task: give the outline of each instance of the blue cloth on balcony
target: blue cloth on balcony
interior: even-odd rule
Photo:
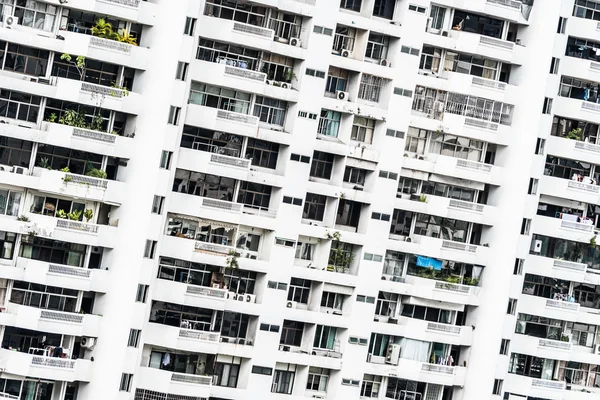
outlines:
[[[435,269],[433,270],[441,270],[442,268],[442,262],[443,261],[432,258],[420,256],[417,255],[417,266],[422,267]]]

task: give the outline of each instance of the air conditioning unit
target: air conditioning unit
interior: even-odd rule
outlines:
[[[535,240],[533,244],[533,252],[536,253],[541,253],[542,247],[542,243],[544,243],[540,240]]]
[[[0,165],[0,171],[7,172],[12,172],[13,168],[12,166],[6,165]]]
[[[341,52],[341,56],[347,58],[352,56],[352,52],[348,50],[344,49]]]
[[[401,348],[399,344],[389,344],[387,348],[386,355],[385,363],[388,364],[394,365],[398,365],[400,354],[400,352]]]
[[[349,96],[349,93],[344,91],[336,91],[336,98],[340,100],[348,100]]]
[[[272,85],[272,81],[267,79],[265,82],[267,85]]]
[[[600,344],[596,344],[595,347],[594,352],[596,355],[600,355]]]
[[[241,294],[238,294],[236,300],[241,302],[245,301],[245,295]]]
[[[281,84],[281,88],[288,89],[292,88],[291,87],[291,83],[283,82]]]
[[[340,310],[335,309],[334,311],[333,309],[333,314],[336,315],[342,315],[342,311]]]
[[[292,46],[297,47],[301,47],[301,40],[298,38],[291,38],[289,44]]]
[[[293,301],[287,301],[286,306],[286,308],[293,308],[293,309],[297,308],[297,302]]]
[[[9,29],[18,24],[18,18],[13,16],[6,16],[4,20],[4,27]]]
[[[246,302],[253,303],[257,302],[256,301],[256,296],[252,294],[245,294],[244,297]]]
[[[312,397],[316,399],[324,399],[326,398],[325,395],[319,394],[313,394]]]
[[[449,32],[447,30],[443,30],[441,34],[443,37],[447,37],[449,36]]]
[[[388,67],[392,64],[386,59],[383,59],[379,61],[379,65],[386,67]]]
[[[412,242],[412,238],[410,237],[406,237],[404,241],[408,243],[411,243]]]
[[[38,77],[37,82],[41,84],[51,85],[51,79],[42,77]]]
[[[230,300],[236,300],[238,295],[236,293],[232,292],[227,292],[227,299]]]
[[[14,166],[12,170],[13,173],[20,174],[27,174],[28,169],[24,167],[18,166]]]
[[[91,337],[85,337],[85,336],[81,338],[81,347],[88,349],[91,349],[95,344],[96,339]]]
[[[213,283],[212,286],[212,288],[219,289],[221,288],[221,284],[219,283]]]

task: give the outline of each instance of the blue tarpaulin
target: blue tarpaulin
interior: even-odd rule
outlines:
[[[422,267],[435,269],[433,270],[441,270],[442,268],[442,261],[432,258],[420,256],[417,256],[417,266]]]

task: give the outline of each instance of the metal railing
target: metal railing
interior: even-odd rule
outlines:
[[[586,224],[577,222],[561,220],[560,223],[560,227],[561,229],[565,229],[574,230],[582,232],[593,232],[594,228],[594,224]]]
[[[506,50],[513,50],[515,45],[513,42],[511,42],[482,35],[481,37],[480,35],[480,44],[498,48]]]
[[[596,194],[600,193],[600,186],[596,185],[588,184],[576,181],[570,180],[569,179],[567,186],[568,189],[574,189]]]
[[[562,260],[554,260],[553,263],[553,268],[559,268],[566,269],[579,272],[585,272],[587,269],[587,265],[582,263],[573,262]]]
[[[566,383],[563,381],[553,381],[541,379],[532,379],[531,386],[546,389],[550,389],[561,390],[565,389]]]
[[[99,1],[107,3],[119,4],[120,5],[136,8],[138,8],[141,0],[97,0]]]
[[[66,173],[65,178],[67,183],[71,183],[87,185],[103,189],[107,189],[108,185],[108,181],[103,179],[90,177],[81,175]]]
[[[500,126],[496,123],[469,118],[465,118],[464,125],[468,127],[470,127],[489,130],[494,131],[498,131],[499,127]]]
[[[40,319],[52,320],[53,321],[81,324],[83,321],[84,316],[80,314],[64,312],[56,311],[45,310],[41,310],[40,315]]]
[[[48,269],[48,274],[52,274],[67,275],[76,277],[81,278],[90,278],[91,274],[91,270],[82,268],[62,265],[53,264],[49,264]]]
[[[210,332],[206,331],[189,329],[185,329],[181,328],[179,332],[179,337],[185,339],[190,339],[211,342],[219,342],[219,337],[220,337],[219,333]]]
[[[522,9],[521,8],[522,2],[517,1],[513,0],[486,0],[487,3],[490,3],[504,6],[518,10]]]
[[[233,247],[206,242],[196,241],[195,244],[195,251],[203,251],[220,254],[224,254],[224,255],[228,254],[230,250],[233,250]]]
[[[273,30],[259,27],[254,25],[247,24],[235,22],[233,27],[233,31],[236,31],[242,33],[255,35],[272,39],[274,36]]]
[[[454,375],[455,367],[451,366],[432,364],[424,363],[423,365],[422,363],[421,371],[427,372],[431,372],[450,375]]]
[[[208,297],[221,299],[225,299],[227,296],[227,290],[223,289],[219,289],[192,285],[188,285],[186,289],[186,294],[191,295]]]
[[[94,36],[90,36],[90,47],[94,47],[128,54],[131,53],[131,48],[132,50],[133,45],[113,40],[101,38]]]
[[[551,308],[562,309],[562,310],[575,312],[579,311],[580,306],[579,303],[570,302],[550,299],[546,299],[546,307]]]
[[[254,80],[262,82],[265,82],[267,76],[265,73],[253,71],[245,68],[230,66],[229,65],[225,67],[225,74],[230,76],[239,77],[247,79]]]
[[[472,85],[501,90],[505,90],[507,84],[503,82],[491,80],[492,79],[487,79],[476,76],[473,76],[472,81]]]
[[[239,158],[234,157],[220,154],[211,154],[210,161],[212,163],[233,167],[235,167],[244,169],[248,169],[250,165],[251,160]]]
[[[217,110],[217,118],[241,123],[250,124],[256,125],[258,122],[258,118],[254,116],[223,110]]]
[[[74,369],[75,365],[75,360],[65,359],[53,357],[37,356],[33,356],[31,362],[31,366],[36,367],[47,367],[65,369]]]
[[[596,144],[579,141],[576,141],[574,147],[578,150],[587,151],[596,153],[600,153],[600,145]]]
[[[81,87],[81,91],[90,93],[103,95],[121,99],[126,96],[125,91],[121,89],[91,83],[87,82],[82,82]]]
[[[554,340],[546,339],[539,339],[539,341],[538,346],[542,348],[548,348],[562,350],[571,350],[572,346],[571,342],[566,342]]]
[[[116,141],[116,135],[111,134],[102,132],[85,129],[79,128],[73,128],[73,136],[85,139],[97,140],[102,142],[114,144]]]
[[[456,293],[465,294],[469,294],[471,291],[471,286],[450,283],[438,281],[436,281],[435,284],[435,289],[440,290],[444,290],[451,291]]]
[[[212,376],[200,375],[183,374],[179,373],[173,373],[171,377],[171,381],[174,382],[193,384],[204,385],[212,385]]]
[[[474,170],[488,173],[492,171],[492,165],[473,161],[461,159],[457,159],[456,162],[456,166],[460,168],[470,169]]]
[[[353,51],[354,47],[355,38],[350,36],[335,33],[332,49],[335,52],[340,53],[344,50]]]
[[[431,331],[446,333],[455,335],[459,335],[461,332],[461,327],[452,325],[444,324],[440,323],[428,322],[426,330]]]
[[[451,208],[462,210],[470,211],[474,212],[481,213],[484,211],[484,205],[460,200],[451,199],[448,207]]]
[[[74,230],[76,231],[89,233],[96,234],[98,233],[99,226],[95,224],[91,224],[73,220],[63,219],[57,219],[56,227],[60,229]]]
[[[233,202],[203,197],[202,200],[202,206],[205,207],[234,212],[240,212],[242,208],[242,204]]]
[[[471,245],[464,243],[457,242],[444,240],[441,247],[444,249],[454,250],[467,252],[470,253],[475,253],[477,249],[477,245]]]

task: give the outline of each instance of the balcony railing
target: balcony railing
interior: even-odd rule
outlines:
[[[219,342],[219,333],[196,330],[184,329],[180,329],[178,336],[183,339],[189,339],[210,342],[214,343]]]
[[[222,210],[226,211],[230,211],[238,213],[241,212],[242,204],[205,197],[202,197],[202,206],[204,207]]]
[[[91,274],[91,270],[82,268],[63,265],[53,264],[48,265],[48,273],[51,274],[65,275],[72,276],[80,278],[90,278]]]
[[[426,372],[430,372],[450,375],[454,375],[455,367],[442,365],[423,363],[421,367],[421,371]]]
[[[486,0],[487,3],[490,3],[504,6],[518,10],[522,9],[521,8],[522,2],[521,2],[514,0]]]
[[[426,329],[429,331],[445,333],[455,335],[459,335],[461,332],[461,327],[452,325],[444,324],[440,323],[428,322],[427,327]]]
[[[83,321],[84,315],[80,314],[48,310],[41,310],[40,315],[40,319],[51,320],[51,321],[81,324]]]
[[[207,297],[215,298],[220,299],[226,299],[228,291],[224,289],[220,289],[198,286],[192,285],[188,285],[186,289],[186,294],[191,295]]]
[[[216,164],[245,169],[249,168],[251,160],[233,157],[231,156],[219,154],[212,154],[210,158],[210,162]]]
[[[588,269],[586,264],[573,262],[562,260],[554,260],[553,263],[553,268],[557,268],[566,269],[579,272],[584,272]]]
[[[561,229],[575,230],[575,231],[591,233],[594,229],[594,225],[592,224],[588,224],[570,221],[561,220],[561,221],[560,225]]]
[[[133,45],[113,40],[101,38],[94,36],[90,36],[90,47],[94,47],[127,54],[130,54],[132,49]]]
[[[103,189],[106,189],[108,186],[108,181],[103,179],[80,175],[65,173],[65,182],[70,183],[86,185]]]
[[[480,44],[498,48],[505,50],[513,50],[515,44],[512,42],[507,41],[490,37],[488,36],[481,35],[480,38]]]
[[[596,185],[588,184],[571,180],[569,180],[567,186],[568,189],[573,189],[582,191],[590,193],[596,194],[600,193],[600,186]]]
[[[503,82],[491,80],[492,79],[487,79],[476,76],[473,76],[472,81],[472,85],[477,86],[488,88],[501,90],[505,90],[507,84]]]
[[[185,374],[177,373],[173,373],[171,377],[171,382],[177,382],[189,384],[204,385],[211,385],[212,381],[212,376],[198,375]]]
[[[581,141],[576,141],[574,147],[578,150],[587,151],[596,153],[600,153],[600,145]]]
[[[465,201],[451,199],[453,200],[450,200],[448,208],[452,208],[466,211],[470,211],[474,212],[481,213],[484,211],[484,205]]]
[[[275,36],[273,30],[259,27],[254,25],[246,24],[244,23],[234,22],[233,31],[239,32],[241,33],[254,35],[263,37],[271,39]]]
[[[65,359],[53,357],[37,356],[33,356],[31,361],[31,365],[35,367],[47,367],[63,369],[74,369],[75,365],[75,360]]]
[[[454,250],[467,252],[470,253],[475,253],[477,249],[477,245],[469,245],[469,244],[452,241],[448,241],[444,240],[441,247],[444,249]]]
[[[538,347],[543,348],[555,349],[560,350],[571,350],[572,346],[570,342],[566,342],[554,340],[546,339],[539,339]]]
[[[579,303],[570,302],[550,299],[546,299],[546,306],[547,308],[551,308],[574,312],[578,312],[580,307]]]
[[[469,169],[483,172],[488,173],[490,173],[492,169],[492,165],[468,160],[461,159],[457,159],[456,162],[456,166],[459,168]]]
[[[449,291],[460,294],[469,294],[471,291],[471,286],[456,284],[438,281],[436,281],[435,284],[435,289]]]
[[[81,87],[81,91],[84,92],[117,98],[121,99],[126,96],[126,92],[124,90],[86,82],[82,82]]]
[[[561,390],[565,389],[566,383],[563,381],[553,381],[541,379],[533,379],[531,383],[532,388],[533,387],[546,389]]]
[[[134,8],[138,8],[141,0],[100,0],[100,1],[117,4],[125,6]]]
[[[213,243],[199,241],[195,241],[195,251],[203,251],[213,253],[221,254],[225,255],[229,253],[229,251],[233,250],[233,247],[229,246],[221,245]]]
[[[225,66],[225,75],[227,75],[253,80],[259,81],[264,83],[266,79],[266,75],[265,73],[253,71],[248,69],[231,66]]]
[[[489,130],[492,131],[498,131],[499,127],[499,124],[487,121],[484,121],[471,118],[465,118],[464,125],[464,126],[469,127]]]
[[[231,121],[236,122],[255,125],[258,123],[258,118],[254,116],[223,110],[217,110],[217,118]]]
[[[80,232],[90,233],[93,234],[97,234],[99,226],[95,224],[91,224],[78,221],[71,220],[65,219],[57,219],[56,228],[61,229],[72,230]]]
[[[73,128],[73,136],[85,139],[96,140],[102,142],[114,144],[116,140],[117,135],[96,131],[86,129],[78,128]]]

